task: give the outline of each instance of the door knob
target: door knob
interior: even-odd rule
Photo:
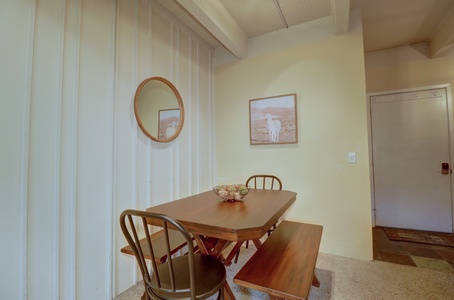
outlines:
[[[443,162],[445,163],[441,163],[441,172],[443,175],[447,175],[452,173],[452,170],[450,168],[449,163]]]

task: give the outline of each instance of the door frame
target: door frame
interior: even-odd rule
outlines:
[[[372,114],[371,107],[371,97],[381,95],[396,93],[414,92],[431,89],[439,89],[441,88],[446,90],[448,117],[448,130],[450,139],[449,148],[449,156],[451,164],[454,162],[454,121],[451,89],[450,84],[442,84],[436,85],[402,89],[377,92],[367,93],[367,115],[368,137],[370,182],[371,202],[371,214],[373,227],[376,227],[375,208],[375,200],[374,171],[373,158],[372,137],[371,114]],[[450,176],[451,186],[451,209],[452,221],[451,228],[454,233],[454,174]]]

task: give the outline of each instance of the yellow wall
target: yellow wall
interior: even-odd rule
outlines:
[[[215,98],[216,168],[217,184],[243,182],[253,173],[273,173],[281,178],[286,189],[298,192],[297,201],[287,213],[286,218],[324,225],[321,252],[368,260],[372,259],[371,215],[366,98],[363,49],[361,31],[349,34],[254,57],[231,63],[217,66],[215,70]],[[276,145],[249,145],[249,99],[273,96],[290,93],[297,93],[298,144]],[[348,151],[357,152],[357,164],[348,164]]]
[[[426,59],[403,63],[383,64],[383,66],[370,68],[366,68],[367,93],[412,88],[443,84],[451,84],[451,87],[454,86],[454,56],[449,56],[432,59]]]

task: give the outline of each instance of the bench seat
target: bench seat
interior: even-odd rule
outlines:
[[[234,277],[233,282],[240,285],[267,293],[271,299],[307,299],[311,285],[320,286],[317,278],[314,273],[323,229],[323,226],[289,221],[282,221],[277,228]]]
[[[167,259],[166,244],[164,232],[165,231],[161,230],[151,234],[151,238],[153,242],[154,257],[157,264],[163,264]],[[185,246],[186,246],[186,241],[182,235],[177,231],[173,230],[169,230],[170,248],[172,249],[171,254],[174,254]],[[144,255],[145,259],[151,259],[151,254],[147,244],[146,238],[144,238],[139,241],[143,247]],[[134,255],[133,251],[129,245],[121,248],[121,252],[130,255]]]

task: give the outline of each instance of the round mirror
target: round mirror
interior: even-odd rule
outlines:
[[[134,112],[138,123],[143,132],[151,139],[158,142],[169,142],[175,139],[181,131],[184,121],[184,109],[182,100],[178,91],[172,83],[166,79],[161,77],[151,77],[143,81],[137,89],[134,99]]]

